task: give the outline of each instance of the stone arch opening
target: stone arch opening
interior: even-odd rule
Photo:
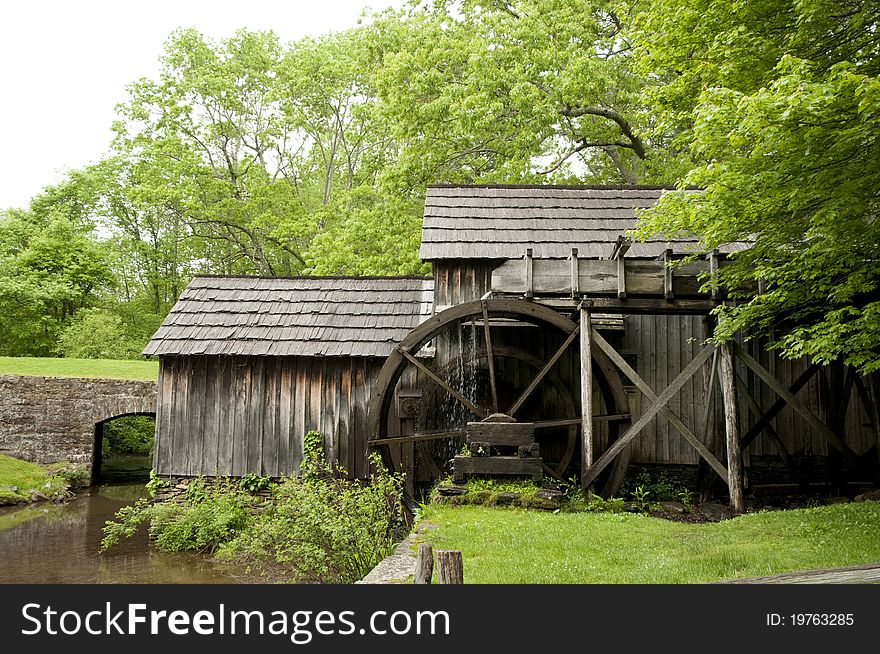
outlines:
[[[149,478],[149,472],[152,467],[152,457],[155,432],[156,412],[131,412],[114,415],[95,423],[91,479],[93,484],[111,482],[142,482]]]

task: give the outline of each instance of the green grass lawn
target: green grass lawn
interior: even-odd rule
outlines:
[[[696,583],[779,574],[792,571],[867,563],[880,561],[880,502],[861,502],[798,510],[753,513],[719,523],[685,524],[634,514],[591,513],[552,513],[528,510],[461,506],[428,505],[422,514],[422,524],[436,526],[422,531],[420,536],[436,548],[463,551],[465,583]]]
[[[29,497],[31,488],[37,490],[50,498],[54,492],[59,491],[63,492],[67,487],[66,481],[60,477],[50,474],[46,469],[39,465],[17,459],[4,455],[0,455],[0,504],[15,503],[23,501]]]
[[[134,360],[80,359],[56,358],[0,357],[0,374],[37,376],[102,378],[141,380],[155,381],[158,377],[158,361]]]

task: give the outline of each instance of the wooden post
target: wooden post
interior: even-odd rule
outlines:
[[[571,248],[571,298],[576,299],[580,296],[579,281],[579,269],[578,248]]]
[[[533,290],[534,286],[533,269],[533,248],[527,248],[525,260],[526,262],[526,288],[525,297],[530,300],[534,294]]]
[[[461,551],[451,550],[437,550],[438,584],[463,584],[463,559]]]
[[[432,580],[433,569],[434,565],[433,556],[433,550],[431,545],[427,543],[420,543],[418,547],[414,575],[414,584],[430,584]]]
[[[582,450],[581,463],[583,491],[589,494],[589,484],[585,483],[587,470],[593,465],[593,434],[592,411],[592,368],[591,345],[591,325],[589,309],[585,302],[580,305],[580,371],[582,422]]]
[[[725,415],[728,461],[728,481],[731,509],[736,514],[742,514],[744,509],[743,488],[743,475],[741,451],[739,433],[739,415],[735,376],[734,371],[734,358],[732,345],[726,343],[719,346],[720,364],[720,379]]]

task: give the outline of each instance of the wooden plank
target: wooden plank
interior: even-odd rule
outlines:
[[[218,358],[220,384],[219,385],[220,393],[216,399],[219,410],[218,422],[217,463],[218,475],[227,476],[232,474],[234,428],[234,414],[235,400],[234,389],[233,358],[224,356]]]
[[[581,457],[581,466],[582,474],[588,470],[593,462],[592,382],[592,359],[590,314],[589,308],[583,303],[580,312],[580,378],[581,400],[581,434],[582,438]],[[581,483],[585,492],[589,492],[589,484]]]
[[[734,366],[733,345],[726,343],[719,346],[719,378],[725,412],[725,425],[727,441],[728,484],[731,510],[736,514],[740,514],[744,511],[742,459],[740,442],[738,402]]]
[[[540,481],[543,475],[542,460],[538,458],[511,456],[466,456],[456,455],[453,459],[454,480],[461,481],[466,475],[496,475],[531,476],[533,480]]]
[[[481,442],[493,445],[526,446],[534,442],[534,427],[532,423],[482,422],[468,422],[466,430],[467,436],[470,442]]]
[[[485,340],[490,384],[491,399],[493,410],[496,414],[500,410],[499,405],[496,379],[495,360],[491,332],[491,327],[489,323],[487,304],[486,300],[481,300],[482,309],[484,336]]]
[[[563,419],[555,420],[537,421],[533,423],[535,429],[546,429],[574,425],[581,425],[583,420],[582,416],[577,418]],[[631,414],[612,414],[592,415],[592,422],[613,422],[626,421],[631,419]]]
[[[856,463],[859,456],[849,448],[842,439],[827,426],[811,411],[807,408],[766,370],[746,352],[740,346],[736,345],[736,352],[742,361],[796,411],[801,414],[808,424],[833,445],[852,463]]]
[[[250,357],[251,381],[251,389],[247,411],[247,430],[245,434],[247,441],[247,461],[244,474],[262,474],[261,464],[262,458],[263,415],[265,408],[264,390],[265,386],[265,357],[261,356]]]
[[[402,347],[398,346],[397,350],[414,366],[443,389],[477,416],[482,419],[487,417],[488,413],[477,407],[460,393],[423,364]]]
[[[247,473],[247,446],[248,420],[250,401],[251,367],[252,361],[251,357],[236,357],[234,365],[234,416],[232,474],[239,477]]]
[[[578,248],[575,247],[571,249],[571,298],[576,299],[580,296],[579,275],[579,269]]]
[[[568,336],[561,346],[559,347],[551,358],[538,373],[527,388],[525,389],[506,414],[513,417],[537,387],[577,336],[580,328],[576,327]]]
[[[617,299],[624,299],[627,297],[626,286],[626,280],[625,261],[623,257],[621,257],[616,260],[617,294]]]
[[[747,447],[780,412],[786,406],[787,402],[785,399],[778,399],[757,421],[754,425],[745,435],[742,440],[742,448]],[[802,389],[818,370],[818,365],[812,364],[800,374],[788,388],[789,394],[794,395]],[[785,434],[790,434],[794,430],[782,428],[778,432]]]
[[[292,435],[290,451],[290,474],[299,475],[302,462],[304,436],[307,430],[306,425],[306,417],[308,410],[308,385],[307,370],[302,358],[296,357],[291,359],[292,375],[292,381],[293,385],[291,391],[292,413]]]
[[[583,484],[591,484],[604,469],[662,409],[669,400],[699,368],[711,355],[714,346],[707,346],[694,358],[649,408],[645,410],[637,421],[601,455],[585,474]],[[597,331],[593,330],[594,341],[598,345]]]
[[[727,470],[718,460],[678,417],[670,410],[665,405],[674,393],[670,393],[661,405],[657,407],[658,402],[667,392],[671,386],[659,396],[654,391],[608,343],[597,331],[593,329],[593,341],[618,367],[631,382],[653,403],[651,409],[658,408],[651,415],[661,412],[664,416],[688,441],[699,453],[703,458],[723,479],[727,480]],[[684,372],[693,369],[694,373],[699,366],[694,366],[694,362],[700,359],[700,365],[712,355],[714,347],[710,345],[704,348],[685,368],[676,378],[673,385],[681,380],[679,388],[689,379],[693,372],[685,378],[681,379]],[[642,423],[647,412],[644,412],[634,425],[627,431],[628,435],[635,425]]]
[[[369,446],[388,445],[396,445],[424,441],[430,441],[451,438],[461,438],[466,437],[467,432],[463,430],[453,430],[449,431],[420,433],[410,435],[387,437],[368,440]]]
[[[169,474],[168,470],[171,459],[172,443],[171,416],[173,408],[173,390],[174,386],[176,357],[160,357],[157,396],[156,432],[153,456],[153,467],[159,475]]]
[[[533,250],[529,247],[526,251],[526,287],[525,298],[532,298],[534,294],[534,281],[533,258]]]
[[[664,276],[664,299],[668,300],[673,298],[673,270],[671,266],[672,258],[672,250],[668,248],[663,252]]]
[[[291,456],[290,452],[291,442],[292,404],[291,399],[293,382],[290,356],[279,359],[279,377],[278,400],[279,407],[277,427],[278,449],[278,475],[291,475]]]
[[[218,458],[220,418],[220,405],[224,403],[221,399],[224,395],[220,386],[222,381],[222,373],[220,357],[206,357],[206,375],[205,412],[204,419],[201,470],[201,474],[215,476],[219,474]]]
[[[185,470],[186,475],[191,476],[202,474],[201,468],[203,459],[204,427],[206,377],[206,357],[191,357],[191,382],[188,397],[188,402],[190,406],[190,414],[187,444],[188,455]]]
[[[880,563],[872,563],[865,565],[839,567],[788,573],[778,575],[725,581],[717,583],[733,584],[880,584]]]

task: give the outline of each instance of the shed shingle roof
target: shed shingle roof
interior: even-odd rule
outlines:
[[[512,186],[436,186],[427,188],[420,255],[426,261],[445,259],[512,259],[524,257],[526,248],[532,248],[535,258],[561,258],[570,256],[571,248],[577,247],[581,258],[609,258],[619,235],[635,227],[637,210],[653,206],[665,189],[654,187],[617,187]],[[696,239],[669,239],[659,237],[644,243],[634,243],[626,256],[635,257],[654,257],[665,251],[668,242],[676,253],[698,250]],[[747,244],[734,242],[721,250],[727,252],[743,249]]]
[[[315,277],[292,278],[218,277],[204,276],[193,278],[144,351],[144,355],[257,355],[280,356],[387,356],[406,335],[431,313],[433,300],[433,280],[424,278],[337,278]]]

